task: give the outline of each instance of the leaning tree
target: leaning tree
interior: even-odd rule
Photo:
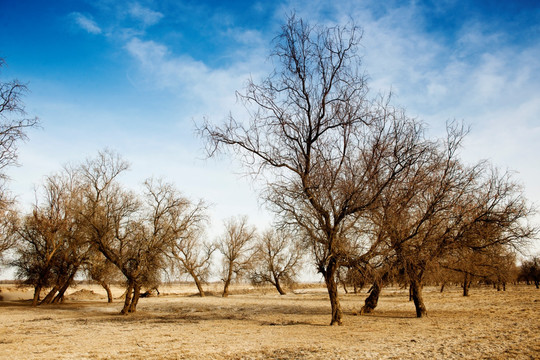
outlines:
[[[290,225],[303,232],[312,250],[318,271],[324,276],[332,309],[331,324],[342,324],[342,313],[338,296],[336,273],[351,249],[362,249],[359,238],[351,233],[362,214],[374,204],[382,190],[396,179],[402,170],[415,160],[418,142],[421,137],[421,127],[401,111],[390,106],[386,98],[368,99],[368,90],[357,51],[362,32],[355,25],[328,27],[312,26],[292,16],[284,26],[276,40],[273,58],[276,62],[275,71],[260,83],[249,80],[245,94],[239,94],[250,116],[246,121],[231,116],[224,124],[216,126],[207,122],[200,129],[200,134],[208,140],[208,152],[210,156],[222,149],[229,148],[238,153],[249,172],[262,175],[267,180],[263,193],[265,199],[285,225]]]

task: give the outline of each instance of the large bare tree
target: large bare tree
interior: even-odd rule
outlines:
[[[260,84],[250,80],[245,93],[238,96],[248,109],[249,120],[245,122],[232,116],[221,127],[206,123],[199,130],[208,141],[208,151],[210,155],[223,148],[231,148],[238,152],[244,164],[253,174],[262,174],[267,180],[263,194],[269,205],[284,223],[300,229],[311,244],[319,272],[324,276],[332,309],[331,324],[342,324],[342,315],[335,276],[338,268],[351,249],[360,249],[359,238],[350,234],[361,214],[372,206],[383,189],[397,178],[400,172],[416,157],[417,143],[421,135],[421,127],[401,111],[390,106],[385,98],[367,99],[368,90],[357,53],[361,32],[355,25],[330,27],[312,26],[292,15],[277,38],[273,58],[276,64],[276,70]]]
[[[77,179],[73,172],[67,170],[47,177],[40,193],[41,197],[34,206],[32,213],[25,215],[16,228],[18,257],[13,263],[17,269],[18,276],[35,287],[33,306],[37,305],[41,289],[50,285],[51,289],[41,303],[58,302],[62,300],[65,292],[73,280],[80,267],[86,259],[90,248],[80,225],[77,221],[77,210],[81,200]]]
[[[491,247],[504,245],[520,248],[527,239],[535,235],[537,230],[526,222],[533,211],[527,204],[521,190],[507,174],[499,175],[497,171],[492,171],[484,161],[472,166],[464,165],[457,155],[460,145],[466,133],[465,128],[453,125],[449,126],[448,137],[427,147],[423,157],[403,173],[401,179],[385,189],[371,213],[371,219],[378,231],[377,235],[388,250],[387,259],[394,266],[402,269],[408,281],[418,318],[428,313],[422,296],[423,280],[430,266],[447,254],[466,248],[479,251]]]

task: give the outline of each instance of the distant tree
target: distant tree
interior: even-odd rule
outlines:
[[[526,281],[527,285],[533,283],[538,290],[540,287],[540,256],[536,256],[529,259],[523,261],[520,267],[519,274],[519,278]]]
[[[383,189],[395,180],[400,172],[416,159],[416,144],[421,136],[421,127],[400,110],[389,106],[387,99],[368,100],[368,90],[356,51],[362,34],[356,26],[344,27],[313,27],[292,15],[277,38],[273,56],[277,64],[274,72],[259,84],[249,81],[245,94],[240,95],[251,117],[248,123],[238,121],[232,117],[222,127],[206,123],[200,131],[208,140],[208,151],[210,155],[225,147],[238,152],[246,168],[254,174],[268,175],[263,195],[283,223],[301,231],[313,253],[318,271],[324,276],[331,306],[331,324],[342,324],[342,313],[338,295],[336,272],[352,251],[366,248],[358,243],[367,239],[352,234],[352,230],[362,216],[376,201]]]
[[[254,249],[253,262],[253,269],[250,275],[253,283],[269,283],[275,286],[280,295],[286,295],[282,285],[290,285],[294,283],[302,264],[302,260],[304,253],[303,245],[298,237],[292,233],[281,230],[266,230],[258,239]]]
[[[243,217],[234,217],[230,218],[225,221],[225,231],[219,238],[217,242],[217,248],[223,256],[222,279],[224,286],[222,296],[226,298],[229,294],[229,287],[231,283],[235,278],[239,278],[247,273],[252,264],[252,258],[254,242],[257,236],[256,229],[248,224],[248,220],[246,216]]]
[[[206,243],[202,240],[201,231],[192,231],[184,237],[178,240],[172,249],[172,255],[173,266],[179,268],[180,272],[189,274],[194,281],[201,297],[205,296],[203,285],[207,280],[210,274],[211,261],[212,255],[216,249],[215,244],[210,244]]]
[[[103,287],[107,294],[108,303],[113,303],[113,295],[110,287],[113,282],[121,282],[123,277],[123,276],[119,269],[98,251],[93,251],[90,255],[88,261],[84,264],[84,268],[89,278]]]

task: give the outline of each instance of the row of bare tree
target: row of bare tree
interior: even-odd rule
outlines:
[[[142,288],[156,288],[167,274],[180,273],[187,274],[193,278],[200,295],[204,297],[203,283],[208,279],[212,254],[216,249],[223,255],[222,277],[224,284],[223,296],[228,296],[230,282],[239,277],[251,277],[255,283],[270,282],[283,294],[282,285],[291,281],[297,274],[303,253],[293,246],[294,240],[289,234],[270,230],[258,237],[254,227],[248,225],[247,217],[232,218],[225,222],[225,232],[214,243],[207,242],[204,237],[204,228],[207,223],[206,206],[203,201],[193,202],[179,193],[172,184],[152,179],[145,181],[142,196],[126,189],[119,181],[120,175],[128,169],[128,164],[112,151],[102,151],[96,158],[87,160],[79,166],[67,166],[57,174],[47,177],[31,213],[15,219],[11,225],[11,235],[14,240],[16,255],[12,265],[16,267],[18,277],[35,288],[33,305],[60,302],[77,274],[83,271],[105,288],[111,302],[110,282],[124,280],[126,284],[125,300],[122,313],[135,312]],[[39,298],[44,288],[50,289],[44,299]]]
[[[464,291],[468,288],[468,276],[478,275],[480,266],[490,258],[490,266],[501,268],[538,233],[538,229],[527,222],[534,210],[526,201],[522,189],[508,173],[502,173],[485,161],[469,164],[460,159],[459,150],[468,130],[455,122],[447,124],[447,133],[440,138],[429,138],[425,124],[407,116],[403,110],[392,106],[389,96],[371,96],[357,50],[362,33],[355,25],[330,27],[312,26],[292,15],[275,41],[275,71],[260,83],[250,80],[245,93],[239,95],[247,110],[248,119],[232,117],[219,126],[206,121],[199,128],[199,134],[206,140],[209,157],[224,149],[239,154],[247,172],[265,181],[261,196],[276,216],[275,230],[257,236],[244,218],[233,218],[225,224],[225,230],[217,243],[211,244],[201,241],[207,213],[205,202],[193,202],[183,196],[170,184],[154,180],[146,181],[142,195],[122,188],[118,178],[127,168],[125,161],[108,151],[77,166],[66,167],[63,171],[46,179],[40,199],[30,214],[6,222],[6,234],[13,234],[18,246],[16,264],[20,276],[36,287],[35,304],[43,287],[52,288],[41,302],[59,301],[77,272],[84,267],[94,279],[103,283],[115,272],[123,274],[127,287],[122,313],[134,312],[142,289],[158,283],[166,269],[175,268],[192,276],[203,296],[202,284],[209,270],[209,260],[216,249],[223,255],[222,278],[226,297],[230,282],[248,269],[253,282],[268,281],[283,291],[281,285],[299,273],[303,252],[307,252],[326,283],[331,307],[331,324],[342,324],[342,314],[337,287],[343,274],[371,282],[372,289],[363,309],[367,313],[375,308],[380,292],[397,275],[408,284],[418,318],[427,313],[422,294],[423,285],[436,268],[465,274]]]

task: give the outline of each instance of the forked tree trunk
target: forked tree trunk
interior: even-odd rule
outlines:
[[[137,282],[134,286],[133,294],[130,305],[128,310],[130,313],[134,313],[136,312],[136,308],[140,297],[140,293],[141,287]]]
[[[57,284],[56,283],[46,296],[40,303],[40,305],[45,304],[50,304],[52,301],[60,286]]]
[[[337,263],[335,259],[330,259],[328,266],[326,268],[324,275],[327,288],[331,305],[332,315],[330,325],[342,325],[342,312],[338,296],[338,291],[336,279]]]
[[[70,275],[59,290],[58,293],[52,301],[54,303],[58,303],[63,302],[65,293],[71,284],[75,276],[78,269],[78,267],[75,267],[72,271]]]
[[[410,285],[410,289],[411,293],[414,303],[416,311],[416,315],[419,319],[420,318],[427,315],[427,310],[424,304],[423,300],[422,291],[422,287],[423,287],[420,280],[411,280]]]
[[[42,289],[42,286],[38,285],[34,287],[34,294],[32,304],[32,306],[37,306],[40,298],[40,294]]]
[[[365,303],[363,307],[361,308],[360,313],[361,314],[367,314],[372,312],[376,307],[378,303],[379,296],[382,289],[381,284],[377,281],[376,280],[373,284],[372,288],[371,288],[369,296],[365,299]]]
[[[127,315],[128,314],[131,301],[133,292],[133,284],[130,282],[128,285],[128,286],[125,293],[125,298],[124,305],[120,313],[123,315]]]

